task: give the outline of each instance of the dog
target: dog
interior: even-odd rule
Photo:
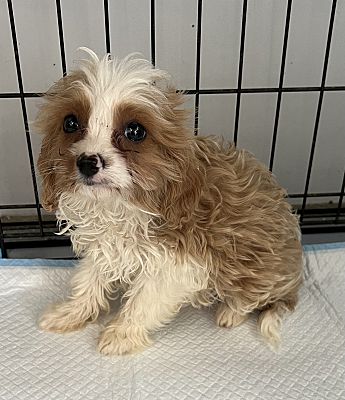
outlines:
[[[213,305],[216,309],[216,323],[222,327],[234,327],[242,323],[255,310],[259,310],[258,325],[260,332],[272,348],[279,347],[281,319],[285,311],[293,311],[297,302],[302,273],[302,253],[298,219],[286,200],[286,194],[266,167],[245,151],[211,137],[194,136],[186,123],[188,115],[182,107],[185,96],[174,88],[168,73],[153,67],[151,63],[134,55],[118,60],[107,55],[101,59],[91,50],[83,48],[87,55],[78,68],[55,83],[45,95],[36,120],[37,129],[44,135],[37,166],[42,177],[42,203],[45,210],[56,212],[61,234],[69,233],[75,254],[81,259],[71,282],[71,291],[67,301],[48,308],[39,321],[41,330],[63,333],[76,330],[97,319],[101,311],[109,311],[109,299],[120,291],[123,299],[119,312],[100,335],[98,349],[104,355],[120,355],[139,351],[152,344],[152,333],[171,321],[183,305],[190,304],[196,307]]]

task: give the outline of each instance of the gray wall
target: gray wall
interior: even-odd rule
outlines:
[[[13,0],[24,86],[26,92],[44,91],[62,75],[55,5],[54,0]],[[242,2],[238,0],[203,0],[201,72],[201,88],[236,88],[237,80]],[[293,0],[284,86],[319,86],[320,82],[331,4],[331,0]],[[277,87],[285,20],[286,0],[249,0],[243,75],[243,87]],[[191,89],[195,87],[196,27],[197,0],[156,0],[156,53],[158,66],[167,69],[172,73],[179,88]],[[283,94],[274,172],[285,187],[292,193],[303,191],[304,184],[318,97],[318,92]],[[0,204],[19,203],[30,203],[34,201],[23,124],[19,99],[0,99]],[[345,92],[327,92],[325,96],[310,186],[310,191],[339,191],[345,164]],[[67,67],[72,69],[78,56],[75,51],[78,46],[87,46],[102,55],[105,51],[103,12],[103,0],[62,0],[62,6],[67,62]],[[150,0],[117,0],[110,2],[111,47],[114,55],[123,56],[131,52],[139,52],[150,59]],[[248,149],[264,162],[268,164],[277,94],[247,94],[242,96],[238,145]],[[221,135],[231,140],[233,131],[236,95],[201,95],[200,100],[200,133]],[[0,92],[18,92],[6,1],[0,0]],[[334,35],[331,49],[327,85],[345,85],[345,0],[339,0],[334,28]],[[37,99],[27,99],[30,121],[35,117]],[[41,138],[32,129],[31,134],[36,158]],[[186,105],[193,108],[194,100],[192,95]]]

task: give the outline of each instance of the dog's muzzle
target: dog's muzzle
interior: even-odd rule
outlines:
[[[104,160],[100,154],[87,155],[84,153],[78,157],[76,164],[81,174],[85,177],[89,178],[97,174],[101,167],[105,168],[104,167]]]

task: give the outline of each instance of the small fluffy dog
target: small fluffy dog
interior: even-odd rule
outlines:
[[[183,304],[189,303],[195,306],[217,303],[216,320],[220,327],[234,327],[245,321],[251,311],[260,310],[259,327],[262,334],[274,348],[279,344],[281,316],[285,311],[294,309],[301,280],[302,255],[298,220],[285,199],[285,193],[268,170],[248,153],[210,138],[194,137],[186,127],[186,113],[181,108],[184,96],[172,87],[168,73],[155,68],[147,61],[130,56],[122,60],[111,60],[108,55],[101,60],[90,50],[84,49],[90,57],[81,62],[80,68],[58,81],[47,93],[37,119],[37,126],[44,135],[38,166],[43,179],[43,207],[49,211],[56,211],[62,233],[69,233],[76,253],[81,259],[71,285],[71,293],[67,301],[49,308],[40,319],[40,327],[45,331],[66,332],[82,328],[87,322],[96,320],[102,310],[109,310],[109,300],[119,288],[124,292],[122,309],[100,335],[99,351],[106,355],[131,353],[143,349],[151,343],[151,333],[171,321]]]

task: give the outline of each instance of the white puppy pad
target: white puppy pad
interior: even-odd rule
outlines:
[[[306,253],[306,278],[299,305],[295,313],[286,318],[283,325],[283,346],[278,354],[272,353],[263,342],[257,332],[255,315],[240,327],[230,330],[216,327],[214,320],[214,310],[185,308],[171,324],[157,334],[155,344],[141,354],[130,356],[108,358],[98,354],[96,348],[97,338],[102,328],[100,324],[90,325],[80,332],[63,335],[45,333],[38,330],[36,321],[47,304],[61,299],[66,292],[67,283],[73,268],[69,267],[51,267],[49,262],[16,261],[13,266],[0,266],[0,399],[30,400],[71,399],[75,400],[148,399],[208,399],[285,400],[292,399],[315,400],[319,399],[336,400],[345,399],[345,244],[333,246],[308,246]]]

